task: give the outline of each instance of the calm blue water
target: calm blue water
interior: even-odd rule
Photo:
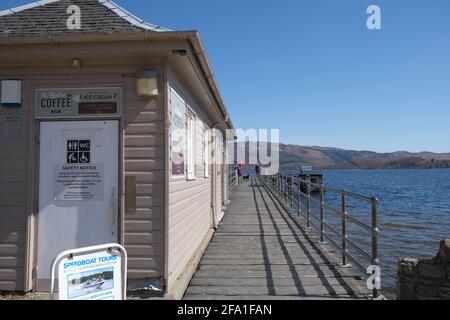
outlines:
[[[450,169],[432,169],[430,170],[323,170],[325,186],[332,186],[368,196],[374,196],[379,199],[378,214],[380,234],[379,241],[379,253],[382,269],[382,283],[384,294],[390,298],[394,298],[397,267],[397,261],[399,257],[409,256],[421,258],[433,258],[438,251],[440,239],[450,238]],[[350,214],[370,224],[370,205],[360,201],[348,200],[348,210]],[[364,230],[357,226],[349,225],[348,235],[350,239],[359,244],[370,254],[370,235]],[[325,195],[326,202],[332,204],[335,208],[340,208],[340,195],[328,191]],[[325,220],[338,228],[341,222],[330,212],[325,212]]]

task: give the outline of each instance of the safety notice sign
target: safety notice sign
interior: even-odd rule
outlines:
[[[69,164],[59,165],[58,164],[54,166],[54,196],[55,200],[64,201],[84,201],[88,200],[95,201],[103,201],[104,197],[104,164],[98,164],[74,165]]]

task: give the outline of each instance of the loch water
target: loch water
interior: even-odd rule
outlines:
[[[378,246],[381,269],[383,294],[390,299],[395,299],[395,290],[398,257],[434,258],[438,250],[440,240],[450,237],[450,169],[381,169],[379,170],[323,170],[325,185],[342,189],[360,194],[378,198],[378,223],[380,231]],[[370,225],[370,204],[360,201],[349,199],[347,203],[348,213]],[[370,253],[370,234],[365,230],[348,222],[348,238],[361,246],[366,252]],[[339,210],[341,204],[341,195],[328,191],[325,195],[325,201]],[[332,212],[328,211],[324,213],[326,221],[339,229],[340,221]],[[312,210],[318,212],[317,207]]]

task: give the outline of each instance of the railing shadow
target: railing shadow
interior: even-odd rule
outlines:
[[[319,262],[314,257],[311,252],[304,243],[305,240],[311,248],[327,265],[330,270],[337,280],[339,284],[346,292],[350,296],[355,296],[356,294],[350,285],[342,278],[342,274],[333,264],[306,232],[301,224],[282,207],[280,200],[271,193],[264,184],[257,182],[257,178],[253,177],[251,186],[258,189],[259,192],[273,224],[277,231],[277,237],[284,254],[288,263],[294,265],[287,249],[281,238],[278,226],[266,199],[267,196],[288,227],[299,246],[304,253],[316,272],[322,284],[326,289],[330,295],[337,295],[336,291],[328,280],[320,266]],[[300,296],[306,294],[301,282],[298,272],[291,270],[294,282],[298,284]],[[298,230],[301,234],[303,239],[298,236]],[[264,193],[262,187],[265,191]],[[256,204],[256,196],[255,199]]]
[[[281,247],[284,255],[289,265],[294,265],[291,257],[282,239],[281,233],[267,204],[262,194],[259,186],[254,183],[255,179],[256,178],[252,177],[252,183],[251,183],[255,205],[257,212],[259,224],[261,232],[261,240],[262,246],[264,243],[263,255],[264,259],[270,261],[266,247],[264,235],[264,228],[262,222],[261,213],[258,201],[256,197],[256,192],[255,187],[259,190],[263,200],[265,208],[266,208],[269,214],[270,219],[276,231],[276,236]],[[299,295],[305,295],[306,292],[302,285],[302,282],[299,275],[297,271],[291,269],[292,278],[296,286]],[[272,272],[270,272],[270,276],[266,278],[270,279],[269,293],[272,295],[276,295],[273,281]],[[265,264],[266,268],[270,268],[270,263]],[[269,280],[268,285],[269,287]]]

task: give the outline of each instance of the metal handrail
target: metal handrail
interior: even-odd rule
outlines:
[[[239,178],[237,170],[233,169],[231,169],[228,173],[227,185],[228,191],[228,201],[230,201],[232,195],[238,186],[239,182]]]
[[[341,189],[326,186],[322,183],[314,183],[307,179],[295,175],[279,173],[271,176],[258,176],[264,183],[278,194],[289,206],[291,210],[304,217],[308,228],[313,227],[320,233],[320,242],[324,243],[326,239],[341,252],[341,261],[343,266],[349,266],[348,259],[359,269],[366,275],[366,269],[360,259],[361,258],[372,265],[379,266],[378,251],[378,237],[379,231],[377,223],[377,206],[378,200],[374,197],[369,197]],[[370,205],[371,219],[370,225],[350,215],[347,210],[347,200],[350,198],[366,202]],[[371,242],[371,248],[370,253],[367,252],[349,238],[347,232],[347,224],[349,222],[359,226],[369,234]],[[324,192],[333,192],[341,195],[341,208],[339,209],[325,203]],[[339,218],[341,226],[339,230],[326,222],[325,215],[325,211],[329,211]],[[312,203],[313,202],[319,206],[319,215],[314,214]],[[313,198],[311,192],[315,189],[319,189],[319,198]],[[372,293],[374,298],[378,298],[379,294],[378,289],[373,289]],[[330,230],[333,235],[340,237],[338,242],[328,234]],[[349,252],[348,247],[359,254],[359,258]],[[302,197],[306,200],[306,205],[303,204]],[[319,225],[315,222],[318,221]]]

